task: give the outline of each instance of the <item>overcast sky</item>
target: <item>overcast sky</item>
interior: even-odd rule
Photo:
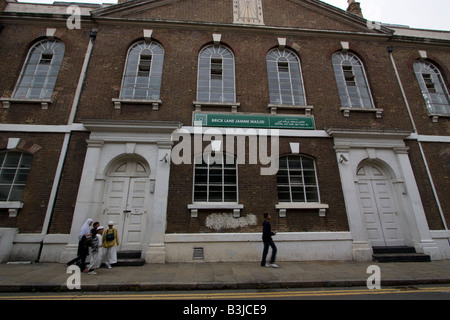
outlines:
[[[360,2],[364,18],[374,21],[379,21],[385,23],[400,24],[407,25],[413,28],[417,28],[443,30],[450,30],[450,0],[356,0]],[[325,0],[324,2],[345,10],[348,6],[347,0]]]
[[[450,30],[450,0],[357,0],[361,5],[364,17],[369,20],[387,23],[407,25],[413,28],[417,28],[443,30]],[[345,10],[348,6],[347,0],[322,0],[325,2],[337,7]],[[117,0],[68,0],[75,2],[102,3],[117,3]],[[53,3],[55,0],[18,0],[24,2],[47,3]]]

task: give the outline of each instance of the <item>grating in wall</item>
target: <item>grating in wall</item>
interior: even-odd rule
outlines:
[[[196,260],[203,260],[204,258],[204,248],[202,247],[196,247],[195,249],[194,247],[193,255],[193,259]]]

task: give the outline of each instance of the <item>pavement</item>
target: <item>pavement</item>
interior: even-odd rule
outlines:
[[[366,287],[368,279],[373,274],[367,271],[369,266],[376,265],[380,268],[381,286],[408,286],[438,284],[450,284],[450,260],[416,263],[385,263],[345,261],[307,262],[279,262],[280,268],[259,267],[259,263],[250,262],[188,263],[152,264],[135,267],[117,267],[97,269],[98,275],[80,274],[81,291],[140,291],[248,289],[303,288],[332,287]],[[0,264],[0,292],[53,292],[72,291],[67,286],[68,279],[73,275],[69,273],[64,264],[52,263],[32,263],[30,264]]]

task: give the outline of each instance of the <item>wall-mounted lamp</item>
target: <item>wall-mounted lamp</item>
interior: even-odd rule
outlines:
[[[342,153],[340,156],[340,163],[347,162],[349,161],[347,157],[345,157]]]
[[[169,155],[167,152],[164,157],[161,159],[160,158],[160,162],[163,162],[168,163],[169,159]]]

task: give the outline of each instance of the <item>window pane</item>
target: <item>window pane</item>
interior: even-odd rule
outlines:
[[[63,43],[57,40],[43,40],[34,45],[30,51],[21,73],[20,79],[14,93],[14,98],[28,98],[32,99],[47,98],[51,98],[57,76],[59,72],[62,59],[64,55],[65,47]],[[48,80],[52,77],[51,81]],[[33,88],[33,90],[28,89]]]
[[[347,52],[338,52],[334,54],[332,59],[333,63],[333,67],[340,97],[342,107],[370,108],[374,108],[372,101],[367,79],[361,62],[354,54]],[[363,104],[361,97],[365,98]]]
[[[32,159],[31,155],[18,152],[8,152],[0,154],[0,201],[20,201],[23,189],[24,189]]]
[[[317,192],[317,188],[313,187],[314,188],[308,188],[307,186],[306,191],[306,195],[308,203],[309,202],[317,202],[319,201]]]
[[[304,105],[306,102],[304,91],[301,79],[301,70],[298,58],[292,51],[285,49],[286,50],[275,49],[270,51],[266,58],[269,84],[270,102],[274,104],[293,105]]]
[[[164,50],[159,44],[152,42],[140,41],[133,45],[129,51],[125,67],[120,96],[122,98],[157,100],[160,98],[160,94],[164,54]]]
[[[294,187],[296,186],[292,187],[292,201],[295,202],[305,202],[305,196],[304,192],[303,187]]]
[[[6,154],[6,159],[4,162],[3,166],[11,168],[12,167],[16,168],[18,165],[20,160],[21,154],[22,153],[14,152],[10,152]]]
[[[214,160],[220,163],[212,163],[213,159],[210,155],[207,159],[208,164],[202,161],[201,158],[197,158],[195,166],[194,201],[223,202],[237,202],[237,174],[236,159],[230,156],[226,156],[226,160],[229,164],[225,163],[224,156],[216,154]]]
[[[447,88],[442,79],[441,73],[437,67],[428,61],[416,61],[414,64],[414,70],[424,98],[427,107],[430,113],[443,114],[450,114],[450,96]]]
[[[211,45],[202,50],[199,56],[198,78],[197,89],[197,100],[207,102],[235,102],[235,89],[234,66],[234,58],[230,50],[224,46]]]
[[[284,187],[278,186],[278,197],[280,202],[291,202],[290,190],[289,187]]]
[[[237,202],[237,194],[236,187],[234,187],[226,186],[224,189],[224,201],[227,202]]]
[[[277,174],[278,196],[280,202],[318,202],[319,200],[316,175],[314,160],[311,158],[300,156],[286,156],[279,159],[280,168]]]
[[[16,185],[12,187],[11,193],[9,199],[9,201],[20,201],[22,196],[23,191],[25,186],[23,185]]]
[[[25,182],[26,182],[29,170],[27,169],[21,169],[17,171],[16,177],[14,183],[17,184],[25,184]]]
[[[221,202],[223,201],[222,190],[222,186],[214,186],[210,185],[209,188],[209,201],[212,202]]]
[[[4,169],[1,171],[0,178],[0,183],[3,184],[11,184],[13,183],[16,172],[16,169]]]
[[[0,201],[8,201],[8,197],[11,187],[12,186],[6,185],[0,185]]]

